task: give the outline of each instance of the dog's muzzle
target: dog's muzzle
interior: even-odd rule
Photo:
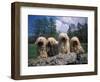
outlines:
[[[62,38],[61,39],[62,42],[66,42],[66,38],[64,37]]]
[[[73,41],[73,47],[77,46],[78,45],[77,41]]]
[[[43,42],[38,42],[38,46],[43,46]]]

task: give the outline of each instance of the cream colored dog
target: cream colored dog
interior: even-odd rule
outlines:
[[[84,51],[83,47],[82,47],[80,42],[78,38],[79,37],[72,37],[70,42],[71,52],[74,52],[78,54],[80,53],[84,53]]]
[[[40,58],[47,58],[48,57],[46,49],[47,41],[48,40],[44,37],[38,37],[35,43],[37,45],[38,49],[38,53]]]
[[[58,54],[58,42],[55,38],[51,37],[48,38],[47,48],[47,52],[49,57],[50,57],[54,56]]]
[[[70,48],[69,39],[68,35],[65,33],[60,33],[59,36],[59,52],[63,54],[66,54],[70,52]]]

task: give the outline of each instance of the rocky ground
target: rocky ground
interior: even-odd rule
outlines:
[[[28,64],[28,66],[43,66],[56,65],[65,65],[78,64],[86,64],[87,62],[87,54],[78,54],[74,53],[71,53],[67,54],[59,54],[55,56],[51,57],[49,57],[46,59],[39,58],[35,59],[29,59]]]

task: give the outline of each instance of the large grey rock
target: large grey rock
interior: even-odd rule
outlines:
[[[49,57],[46,59],[41,58],[33,59],[29,59],[28,64],[30,66],[42,66],[55,65],[62,65],[75,64],[79,64],[84,63],[83,61],[85,56],[83,56],[87,54],[80,54],[79,58],[80,57],[79,61],[78,59],[77,61],[77,54],[75,53],[70,53],[68,54],[59,54],[55,56],[51,57]],[[86,62],[87,63],[86,59],[88,58],[85,58],[85,64]]]

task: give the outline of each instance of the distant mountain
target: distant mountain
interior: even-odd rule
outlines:
[[[85,26],[88,24],[84,23],[86,24],[82,24],[78,23],[77,25],[73,24],[70,24],[69,27],[68,32],[72,32],[77,31],[88,26]]]

